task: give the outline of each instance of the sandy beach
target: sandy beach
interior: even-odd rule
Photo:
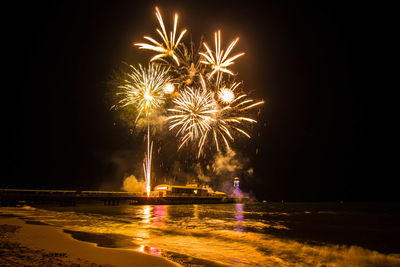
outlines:
[[[94,266],[150,266],[154,267],[159,266],[181,266],[164,258],[125,249],[109,248],[98,247],[92,243],[75,240],[69,234],[65,233],[59,228],[53,226],[28,224],[19,218],[8,216],[0,216],[0,266]]]

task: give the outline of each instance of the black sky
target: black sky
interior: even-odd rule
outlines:
[[[261,6],[255,2],[207,1],[200,4],[196,1],[141,1],[84,1],[85,3],[55,1],[51,3],[35,3],[7,6],[2,10],[11,16],[2,19],[2,56],[6,70],[3,74],[3,145],[4,167],[0,187],[15,188],[83,188],[96,189],[115,177],[115,158],[122,155],[141,158],[143,153],[138,147],[142,140],[134,140],[127,129],[114,125],[115,118],[110,110],[108,82],[113,71],[124,61],[132,64],[145,63],[149,55],[132,46],[133,42],[141,41],[144,34],[155,35],[154,6],[159,6],[167,22],[175,10],[180,14],[180,23],[190,30],[195,40],[202,34],[211,43],[214,30],[222,29],[223,40],[229,41],[240,35],[237,51],[245,51],[246,55],[235,64],[235,68],[247,87],[253,90],[253,96],[266,100],[254,136],[243,149],[254,169],[254,178],[244,181],[244,186],[259,199],[280,200],[380,200],[398,199],[394,185],[396,179],[388,170],[387,154],[383,150],[381,110],[384,105],[378,101],[379,91],[374,84],[381,73],[378,61],[386,46],[382,44],[381,14],[377,7],[338,1],[293,2],[281,1],[268,1]]]

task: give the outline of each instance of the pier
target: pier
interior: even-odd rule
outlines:
[[[90,201],[97,201],[102,203],[107,206],[116,206],[122,203],[127,203],[133,205],[141,204],[150,205],[157,204],[161,205],[182,204],[207,204],[230,203],[236,202],[234,198],[211,195],[203,196],[199,196],[188,194],[177,194],[164,197],[162,196],[154,196],[148,197],[143,193],[139,193],[111,191],[90,191],[68,190],[39,190],[17,189],[0,189],[0,206],[15,206],[23,204],[56,204],[64,206],[72,206],[78,203],[82,203]]]

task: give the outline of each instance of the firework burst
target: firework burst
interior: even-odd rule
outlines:
[[[234,141],[234,133],[237,132],[250,138],[250,135],[243,129],[244,123],[256,123],[257,121],[251,118],[244,116],[244,111],[249,110],[264,103],[263,101],[256,102],[252,99],[248,99],[246,94],[239,94],[236,96],[234,92],[241,83],[234,83],[230,86],[221,88],[217,96],[214,92],[209,90],[204,79],[201,77],[201,88],[195,89],[188,87],[180,93],[179,97],[173,100],[175,107],[168,110],[171,115],[167,119],[170,123],[170,130],[177,128],[176,135],[180,137],[180,142],[179,149],[183,147],[189,141],[194,141],[197,145],[197,157],[201,156],[205,144],[210,143],[208,140],[212,140],[218,152],[224,146],[228,151],[230,148],[230,142]],[[220,98],[218,102],[216,97]]]
[[[249,138],[251,137],[250,134],[245,131],[243,127],[243,123],[256,123],[257,121],[246,116],[243,111],[252,109],[263,104],[265,101],[259,101],[257,102],[251,99],[246,99],[246,94],[240,94],[236,98],[232,89],[222,88],[219,95],[222,103],[218,105],[217,111],[211,121],[209,130],[205,132],[203,139],[204,141],[209,138],[213,138],[217,151],[221,150],[220,142],[225,145],[226,150],[230,150],[230,142],[234,141],[234,137],[233,133],[236,132]],[[229,105],[223,105],[227,103],[226,98],[229,98]],[[231,88],[235,88],[239,85],[235,83]],[[198,155],[199,157],[202,151],[198,151]],[[221,94],[223,94],[222,100],[221,98]]]
[[[218,76],[217,80],[221,80],[221,73],[225,73],[233,75],[233,72],[226,67],[230,66],[230,65],[234,64],[234,60],[243,55],[245,53],[240,53],[236,55],[229,58],[228,57],[230,53],[236,44],[240,40],[237,38],[233,41],[231,43],[228,47],[226,51],[221,50],[221,32],[219,31],[214,33],[215,41],[215,51],[213,52],[204,41],[203,45],[206,49],[206,53],[200,52],[199,54],[206,60],[201,60],[201,63],[208,65],[211,65],[212,72],[208,75],[209,80],[216,72]]]
[[[168,109],[169,112],[173,114],[166,119],[170,122],[170,130],[177,128],[179,129],[176,135],[180,136],[181,145],[180,143],[179,149],[189,140],[195,140],[202,139],[210,128],[210,123],[213,121],[212,116],[217,111],[215,108],[215,103],[211,92],[207,91],[204,80],[202,78],[202,87],[194,89],[188,87],[183,91],[180,94],[173,102],[175,104],[175,108]]]
[[[121,108],[130,105],[137,107],[137,113],[136,122],[141,115],[148,117],[151,113],[151,112],[161,107],[165,100],[165,93],[171,87],[171,77],[168,75],[169,69],[159,65],[149,64],[148,68],[143,68],[140,64],[138,69],[130,65],[129,66],[129,71],[124,74],[124,78],[121,79],[121,83],[117,88],[121,91],[117,94],[122,98],[118,103],[116,107],[120,107]]]
[[[144,36],[144,40],[145,39],[151,42],[151,44],[145,43],[135,43],[134,45],[139,47],[141,49],[145,49],[154,51],[160,53],[149,60],[152,61],[157,60],[166,57],[171,57],[179,67],[180,62],[175,52],[182,38],[187,30],[183,30],[180,34],[176,40],[176,33],[178,21],[178,16],[179,15],[175,14],[174,21],[174,25],[173,32],[170,32],[170,37],[168,37],[164,24],[161,14],[158,8],[156,6],[156,16],[162,30],[156,29],[157,33],[161,36],[162,42],[159,42],[152,38],[148,36]]]

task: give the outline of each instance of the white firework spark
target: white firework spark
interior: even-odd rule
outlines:
[[[234,90],[241,84],[239,83],[233,83],[229,88],[225,87],[223,87],[219,90],[218,95],[219,100],[224,104],[230,104],[234,99],[235,101],[235,95]]]
[[[175,87],[173,83],[169,82],[164,86],[164,93],[167,94],[171,94],[175,91]]]

